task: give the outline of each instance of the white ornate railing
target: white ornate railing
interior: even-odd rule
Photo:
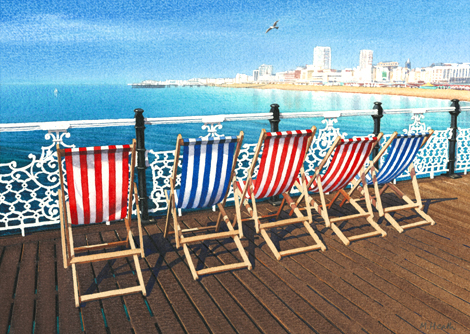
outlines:
[[[52,143],[41,148],[41,154],[28,154],[30,161],[27,165],[19,167],[16,161],[0,163],[0,232],[10,230],[18,230],[24,235],[27,228],[57,224],[59,220],[57,193],[59,185],[55,147],[57,142],[64,147],[75,146],[64,142],[65,139],[73,141],[69,129],[121,126],[135,126],[135,119],[117,119],[115,120],[100,120],[10,124],[0,124],[0,132],[33,131],[47,131],[44,138]],[[312,173],[338,134],[347,137],[347,133],[341,132],[335,125],[340,117],[375,115],[376,110],[359,111],[282,113],[280,119],[299,118],[320,118],[323,126],[318,126],[317,134],[308,155],[305,166],[307,173]],[[437,130],[417,157],[415,164],[419,177],[431,177],[447,172],[449,138],[451,138],[451,129]],[[166,208],[166,202],[162,191],[169,188],[169,177],[174,159],[174,151],[156,151],[149,149],[148,154],[152,186],[149,192],[150,213],[163,213]],[[145,122],[146,126],[168,124],[203,123],[201,129],[206,132],[203,136],[218,136],[223,128],[223,122],[232,121],[269,120],[273,117],[271,113],[156,118],[147,118]],[[411,113],[411,124],[403,132],[423,131],[428,128],[423,120],[427,112],[448,112],[454,108],[440,108],[438,109],[415,109],[385,110],[383,114]],[[467,171],[470,166],[470,129],[458,129],[458,137],[456,171]],[[238,177],[245,178],[252,159],[255,143],[245,143],[240,153],[237,170]],[[405,172],[399,179],[410,177]],[[470,107],[463,107],[461,111],[469,111]],[[152,131],[150,126],[148,131]]]

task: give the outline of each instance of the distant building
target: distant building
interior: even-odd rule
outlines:
[[[371,50],[360,50],[360,60],[359,69],[362,70],[366,69],[367,68],[371,68],[373,63],[373,51]]]
[[[411,70],[411,63],[409,58],[405,64],[405,68]]]
[[[259,77],[259,70],[254,70],[253,73],[253,81],[256,81],[254,82],[258,81]]]
[[[327,69],[331,69],[331,49],[330,47],[326,47],[316,46],[314,49],[314,55],[313,64],[316,69],[321,69],[325,70]]]
[[[440,68],[436,68],[436,70],[442,70],[442,80],[451,83],[470,83],[470,63],[453,63],[451,64],[445,64]]]
[[[386,67],[390,70],[394,68],[399,67],[399,63],[398,62],[394,62],[388,61],[386,62],[380,62],[375,66],[380,67]]]
[[[250,76],[249,76],[245,74],[241,74],[239,73],[237,74],[235,79],[236,83],[240,84],[242,83],[246,83],[250,81]]]
[[[258,70],[259,71],[259,75],[260,77],[265,76],[271,76],[273,71],[273,65],[266,65],[264,64],[260,66]]]

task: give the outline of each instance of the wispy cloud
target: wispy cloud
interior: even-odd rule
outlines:
[[[181,22],[144,21],[132,22],[99,21],[76,19],[64,15],[42,14],[13,21],[5,22],[0,22],[0,42],[9,43],[74,42],[132,41],[156,41],[182,39],[188,38],[195,39],[207,39],[226,34],[225,32],[209,29],[194,28]]]

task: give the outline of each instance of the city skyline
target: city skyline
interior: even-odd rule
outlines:
[[[454,1],[443,3],[439,1],[377,1],[372,3],[364,0],[352,3],[337,1],[324,2],[280,1],[231,2],[202,0],[196,3],[187,0],[176,3],[145,1],[130,3],[123,0],[94,2],[86,0],[80,4],[55,0],[9,0],[3,7],[0,22],[0,40],[2,47],[0,62],[0,83],[125,83],[136,82],[151,78],[162,80],[175,78],[188,79],[196,77],[234,77],[238,73],[246,73],[262,64],[270,64],[278,71],[285,71],[312,63],[312,52],[315,46],[323,45],[331,48],[331,69],[355,68],[359,65],[358,50],[373,50],[376,61],[398,61],[402,67],[409,57],[414,67],[422,67],[441,62],[470,62],[470,3]],[[266,29],[279,19],[279,29],[265,33]]]

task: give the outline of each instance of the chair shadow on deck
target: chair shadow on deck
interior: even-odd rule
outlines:
[[[198,244],[191,245],[189,248],[191,255],[196,258],[194,262],[197,272],[203,269],[212,261],[213,265],[224,265],[238,262],[242,260],[240,256],[237,256],[238,249],[234,246],[232,238],[227,238],[223,239],[207,240]],[[250,229],[244,228],[244,238],[240,241],[245,244],[247,239],[249,240],[248,244],[245,248],[248,257],[253,269],[255,266],[255,248],[254,241],[255,233]],[[202,226],[215,226],[216,224],[215,217],[209,216],[207,223],[198,219],[194,219]],[[229,231],[227,227],[221,226],[220,228],[220,232],[225,232]],[[185,224],[186,229],[193,227]],[[234,212],[230,212],[228,216],[233,216]],[[234,269],[233,271],[244,269],[244,268]],[[196,236],[197,232],[192,234]]]
[[[422,217],[412,209],[396,212],[392,212],[390,215],[399,223],[411,223],[416,220],[418,220]],[[458,198],[435,198],[421,199],[423,206],[423,212],[428,213],[430,205],[448,201],[458,200]],[[385,195],[382,199],[386,205],[399,205],[406,202],[389,193]],[[385,226],[392,227],[392,225],[383,217],[379,217],[378,224],[382,224],[385,219],[385,223],[386,222]],[[374,213],[378,212],[374,206]],[[439,223],[438,221],[435,223]]]

